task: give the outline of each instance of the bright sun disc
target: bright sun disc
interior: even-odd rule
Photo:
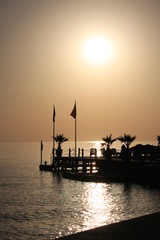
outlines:
[[[99,64],[103,63],[107,61],[111,58],[113,50],[112,47],[111,43],[104,38],[97,37],[95,38],[90,39],[85,43],[84,48],[84,56],[91,62],[95,64]]]

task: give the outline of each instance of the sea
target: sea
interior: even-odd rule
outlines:
[[[64,179],[61,173],[56,173],[40,171],[39,167],[41,155],[40,148],[40,142],[26,142],[2,143],[1,141],[0,146],[0,239],[5,240],[32,240],[30,239],[41,240],[47,239],[49,240],[97,227],[148,214],[160,211],[160,188],[148,185],[116,183],[104,183],[86,182]],[[92,147],[96,147],[100,151],[101,143],[96,142],[78,142],[77,147],[84,150],[86,156]],[[52,142],[43,142],[43,148],[42,159],[50,164],[50,154],[52,150]],[[74,142],[67,142],[62,145],[64,150],[63,154],[68,154],[68,148],[74,149]]]

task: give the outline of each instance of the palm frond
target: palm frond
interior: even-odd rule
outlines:
[[[102,138],[102,140],[106,143],[103,143],[103,146],[106,146],[107,144],[108,147],[114,142],[118,139],[117,138],[113,139],[112,138],[112,134],[108,135],[105,135],[107,136]]]
[[[57,134],[55,138],[54,136],[55,141],[58,142],[62,143],[68,141],[68,138],[65,138],[63,134],[58,134],[60,135]]]
[[[127,147],[129,147],[129,146],[136,138],[136,136],[133,136],[133,137],[129,134],[125,134],[124,132],[124,136],[119,137],[118,140],[119,140],[123,143],[126,144]]]

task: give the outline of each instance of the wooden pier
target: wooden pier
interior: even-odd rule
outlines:
[[[96,151],[91,148],[90,156],[84,156],[84,151],[82,151],[82,155],[78,154],[78,156],[76,157],[71,156],[70,151],[68,156],[56,157],[51,156],[51,164],[47,164],[46,160],[43,165],[41,160],[39,167],[40,170],[43,171],[62,172],[64,178],[83,181],[106,182],[126,182],[143,183],[160,184],[160,163],[156,162],[152,163],[148,161],[139,161],[131,159],[130,161],[125,161],[119,158],[117,154],[113,154],[110,160],[105,158],[101,156],[97,156]]]
[[[40,164],[39,168],[41,169],[39,170],[50,171],[70,171],[87,173],[92,173],[97,171],[97,167],[98,167],[97,161],[104,161],[104,158],[102,157],[80,157],[74,158],[76,157],[70,157],[64,156],[60,158],[54,157],[52,164],[47,164],[45,161],[45,164]]]
[[[90,155],[88,156],[84,156],[84,149],[78,149],[78,155],[77,157],[73,156],[71,156],[71,149],[69,149],[68,156],[56,157],[53,156],[53,154],[51,154],[50,161],[52,163],[48,164],[47,164],[46,160],[43,165],[42,163],[42,149],[41,152],[41,162],[39,166],[40,170],[43,171],[60,171],[64,172],[69,171],[75,172],[90,173],[97,172],[99,164],[102,160],[104,163],[105,158],[101,156],[102,157],[98,157],[97,154],[97,149],[93,148],[91,148],[90,151]]]

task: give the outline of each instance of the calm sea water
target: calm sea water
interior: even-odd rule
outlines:
[[[160,189],[151,187],[132,184],[130,185],[121,184],[93,183],[87,183],[63,179],[61,175],[49,172],[39,172],[40,154],[40,143],[0,143],[0,234],[0,239],[8,240],[11,239],[33,239],[37,240],[42,239],[53,239],[80,231],[107,224],[155,212],[160,211]],[[49,162],[49,158],[52,147],[52,142],[44,142],[43,159]],[[92,143],[87,142],[83,143],[79,143],[79,147],[84,147],[87,155],[89,148],[95,146],[99,146],[99,143]],[[74,148],[74,143],[64,143],[65,152],[69,146]]]

